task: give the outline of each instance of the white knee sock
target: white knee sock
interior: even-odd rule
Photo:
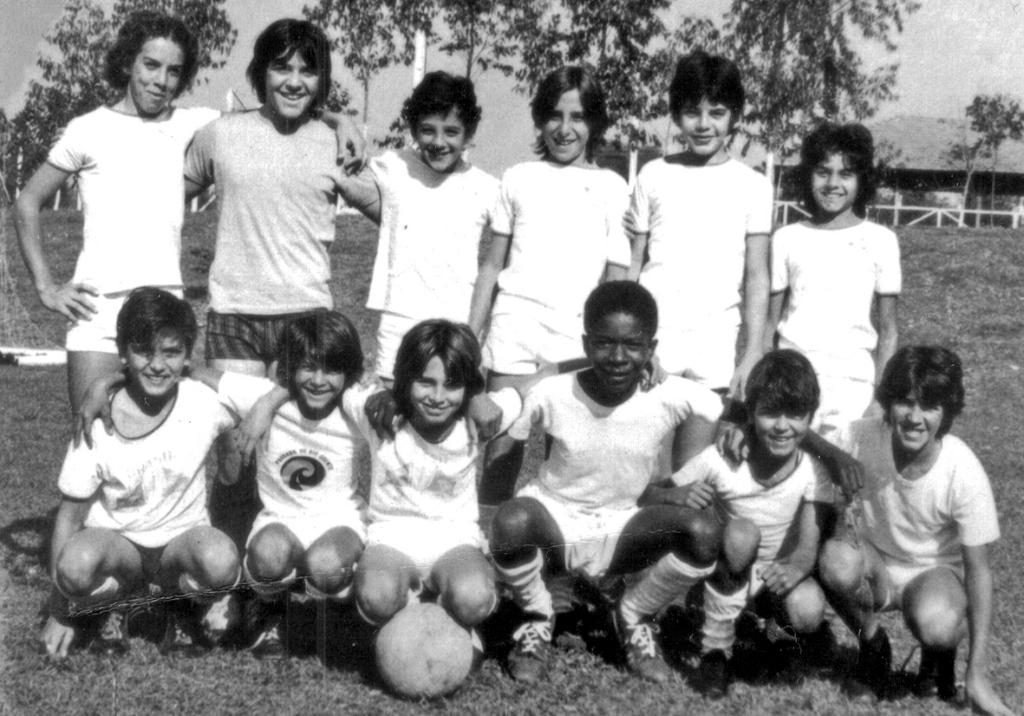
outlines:
[[[712,573],[714,569],[714,564],[708,567],[697,567],[682,560],[671,552],[661,558],[638,583],[627,590],[620,603],[620,613],[626,625],[632,626],[645,617],[653,615],[669,604],[679,595],[685,596],[686,591],[695,584]]]
[[[537,614],[549,619],[553,618],[554,612],[551,596],[542,578],[543,556],[540,550],[536,549],[535,556],[524,565],[508,568],[496,564],[496,570],[499,578],[511,587],[514,600],[519,607],[527,612]]]
[[[706,582],[704,596],[704,607],[705,617],[703,630],[702,647],[703,654],[713,650],[721,650],[731,657],[736,634],[735,629],[737,620],[747,602],[747,585],[743,585],[736,593],[724,596]]]

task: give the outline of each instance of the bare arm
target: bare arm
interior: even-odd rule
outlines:
[[[58,284],[54,280],[42,248],[40,212],[43,204],[62,186],[71,174],[44,162],[25,186],[15,204],[15,226],[21,252],[32,279],[40,301],[48,309],[64,316],[70,320],[90,319],[97,309],[88,296],[99,296],[96,288],[85,284],[75,283]]]
[[[768,234],[750,234],[746,239],[744,282],[743,314],[745,329],[745,352],[735,371],[729,387],[729,394],[742,399],[744,395],[746,378],[753,366],[762,355],[770,285],[769,266],[769,256],[770,238]]]
[[[40,639],[49,657],[58,661],[67,656],[68,650],[75,636],[75,630],[67,620],[68,601],[57,588],[57,567],[60,554],[72,536],[82,529],[90,506],[90,499],[80,500],[63,497],[58,509],[51,542],[50,559],[50,573],[52,584],[48,607],[48,617],[40,635]]]
[[[707,420],[693,416],[689,418],[678,428],[673,447],[672,468],[675,472],[705,448],[713,444],[717,434],[719,422]]]
[[[379,225],[381,220],[381,197],[379,187],[372,173],[367,169],[358,174],[345,177],[339,186],[340,193],[346,202],[376,224]]]
[[[898,295],[877,295],[878,339],[875,361],[875,384],[879,385],[885,366],[895,353],[898,345]]]
[[[775,337],[781,318],[787,295],[786,291],[770,293],[768,307],[768,314],[763,337],[762,346],[764,352],[769,352],[774,348],[775,342]]]
[[[358,173],[364,168],[367,161],[367,143],[365,137],[351,118],[343,114],[324,110],[321,114],[321,120],[335,131],[337,138],[337,159],[343,166],[347,174],[353,174]]]
[[[851,499],[863,486],[865,481],[864,467],[860,462],[813,431],[809,431],[800,446],[803,450],[821,462],[828,471],[832,481],[841,487],[847,500]]]
[[[993,611],[993,578],[990,563],[990,544],[971,547],[962,547],[965,571],[965,586],[968,601],[967,614],[970,644],[965,684],[969,703],[982,713],[1009,716],[1014,713],[999,699],[992,687],[988,674],[988,651]]]
[[[607,263],[603,279],[604,281],[625,280],[628,278],[629,268],[613,263]]]
[[[778,596],[785,596],[812,572],[814,567],[820,543],[819,513],[820,503],[803,501],[797,515],[799,521],[798,528],[797,543],[787,555],[781,556],[769,565],[762,574],[767,589]]]
[[[491,242],[481,263],[475,283],[471,301],[469,320],[470,327],[481,342],[483,338],[483,328],[489,316],[492,307],[499,273],[504,269],[511,241],[511,236],[506,234],[492,232]]]

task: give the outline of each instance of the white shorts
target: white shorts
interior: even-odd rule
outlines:
[[[711,389],[728,388],[735,368],[737,330],[733,329],[722,331],[691,331],[675,329],[670,325],[660,326],[657,336],[658,343],[655,353],[663,369],[670,374],[683,376]]]
[[[816,413],[811,427],[820,435],[827,438],[834,433],[844,428],[853,421],[862,418],[873,400],[874,386],[871,382],[856,379],[818,375],[821,396],[820,405]]]
[[[387,546],[408,556],[417,568],[421,580],[427,582],[434,565],[440,557],[455,547],[469,546],[483,551],[486,544],[484,536],[477,523],[438,522],[430,520],[412,519],[397,519],[384,522],[375,522],[370,525],[367,532],[367,547],[375,545]]]
[[[292,532],[298,540],[304,550],[308,550],[313,543],[331,529],[339,527],[351,528],[366,543],[366,527],[361,515],[355,508],[342,508],[320,515],[304,515],[300,518],[286,518],[264,509],[256,517],[246,543],[247,550],[256,533],[271,524],[281,524]]]
[[[572,335],[558,331],[541,323],[534,317],[521,313],[502,313],[492,316],[483,351],[483,365],[494,372],[512,375],[526,375],[534,373],[541,363],[552,363],[585,357],[582,341],[582,329]]]
[[[928,565],[924,566],[893,562],[882,557],[887,585],[886,593],[883,602],[878,611],[902,610],[904,592],[909,583],[922,574],[935,569],[948,569],[956,575],[960,582],[964,582],[965,577],[962,565],[950,564]]]
[[[116,323],[118,314],[126,298],[132,292],[130,290],[88,297],[97,308],[97,313],[88,320],[81,320],[69,323],[66,339],[66,350],[78,352],[97,352],[119,355],[116,343]],[[179,288],[164,288],[178,298],[183,298],[183,289]]]
[[[620,537],[627,523],[641,510],[638,506],[622,510],[583,511],[576,506],[557,499],[542,491],[537,482],[531,482],[515,495],[535,499],[545,507],[558,526],[564,539],[565,566],[568,571],[582,573],[592,578],[602,577],[610,567]]]
[[[375,362],[375,371],[380,378],[393,379],[396,355],[402,339],[409,330],[420,321],[414,319],[385,311],[381,315],[380,322],[377,333],[377,348]]]

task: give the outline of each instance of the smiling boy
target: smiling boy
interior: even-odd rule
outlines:
[[[500,578],[508,584],[526,619],[514,633],[515,648],[509,658],[508,670],[518,681],[536,681],[544,672],[552,636],[554,611],[543,573],[568,570],[594,577],[652,569],[642,581],[626,593],[617,611],[617,624],[629,667],[644,678],[662,683],[672,676],[656,638],[658,629],[651,616],[709,572],[717,553],[721,529],[712,515],[668,504],[639,509],[637,500],[657,474],[660,453],[671,445],[677,427],[684,426],[690,455],[711,443],[722,406],[717,395],[689,380],[673,377],[645,393],[637,390],[642,373],[656,345],[657,305],[649,292],[634,282],[610,281],[595,288],[585,303],[583,347],[593,366],[585,371],[542,380],[527,396],[523,413],[508,433],[518,441],[526,440],[533,424],[541,425],[552,445],[536,479],[498,509],[494,519],[491,548]]]
[[[83,621],[68,615],[68,600],[79,611],[105,612],[104,624],[92,644],[92,650],[121,655],[129,650],[125,613],[117,601],[153,583],[165,594],[188,597],[166,602],[169,619],[161,653],[191,649],[200,631],[191,603],[201,594],[219,595],[236,583],[239,573],[238,552],[227,536],[210,525],[206,510],[205,456],[216,436],[236,423],[233,416],[219,403],[216,394],[196,382],[182,379],[198,330],[189,304],[165,291],[148,287],[132,291],[117,316],[117,341],[127,380],[111,401],[113,431],[94,430],[95,445],[91,450],[83,444],[69,449],[58,483],[62,497],[51,542],[51,574],[54,584],[49,617],[40,636],[50,657],[65,657]],[[209,612],[205,617],[205,637],[216,642],[227,625],[214,623]]]
[[[912,690],[917,696],[936,695],[945,701],[956,697],[955,660],[958,643],[967,635],[970,643],[965,681],[967,699],[981,712],[1002,715],[1012,714],[995,693],[988,675],[988,650],[993,612],[993,578],[989,552],[1001,535],[990,481],[972,450],[948,431],[964,406],[963,370],[958,356],[945,348],[919,345],[903,347],[888,361],[875,394],[885,417],[857,420],[838,436],[838,444],[864,463],[867,481],[858,498],[859,514],[852,532],[842,532],[823,546],[819,564],[821,579],[836,610],[861,642],[854,681],[886,697],[892,657],[888,638],[877,613],[898,609],[921,647],[921,664]]]

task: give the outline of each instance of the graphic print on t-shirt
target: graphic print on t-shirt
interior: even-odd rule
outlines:
[[[298,449],[284,452],[276,461],[280,468],[280,475],[283,482],[292,490],[301,490],[317,486],[323,481],[328,471],[333,468],[331,462],[319,451],[311,449]]]

